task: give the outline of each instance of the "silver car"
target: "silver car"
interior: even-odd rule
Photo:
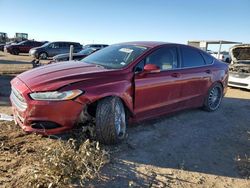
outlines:
[[[70,46],[73,45],[74,49],[74,53],[76,53],[82,50],[82,46],[80,43],[72,42],[66,42],[60,41],[58,42],[53,42],[47,43],[42,46],[34,48],[32,48],[29,52],[30,56],[31,56],[37,59],[47,59],[48,57],[52,57],[56,55],[61,54],[68,53],[70,49]]]

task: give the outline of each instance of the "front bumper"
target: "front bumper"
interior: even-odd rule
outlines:
[[[7,53],[12,53],[12,49],[10,48],[8,48],[4,47],[4,52]]]
[[[11,82],[13,89],[10,98],[15,121],[24,131],[29,132],[35,132],[46,135],[55,134],[61,133],[67,130],[72,129],[77,122],[80,115],[83,109],[83,103],[80,103],[73,100],[61,101],[38,101],[30,99],[28,93],[31,92],[28,87],[17,78],[16,78]],[[16,91],[23,97],[23,101],[21,101],[20,96],[15,96],[18,95],[15,91]],[[51,127],[46,127],[49,125],[54,125]]]
[[[249,74],[241,73],[229,73],[228,87],[229,86],[241,88],[247,89],[250,90],[250,76]]]
[[[29,52],[29,56],[31,56],[33,58],[37,58],[38,60],[38,52],[35,50],[30,50]]]

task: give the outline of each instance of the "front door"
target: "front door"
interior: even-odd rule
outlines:
[[[171,46],[167,45],[158,49],[153,52],[142,61],[135,67],[135,91],[134,108],[135,114],[137,119],[140,120],[167,113],[173,111],[175,111],[178,106],[176,105],[179,101],[180,97],[182,82],[181,84],[182,77],[179,71],[179,61],[177,48],[173,45]],[[160,68],[160,72],[152,73],[143,73],[143,70],[141,70],[145,64],[155,64]]]

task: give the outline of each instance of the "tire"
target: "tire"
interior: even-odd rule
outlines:
[[[104,144],[115,144],[119,143],[123,140],[124,140],[126,136],[126,132],[127,122],[126,114],[123,103],[122,102],[118,97],[108,97],[98,102],[96,112],[96,134],[97,140]]]
[[[222,100],[223,94],[223,88],[221,84],[219,83],[215,83],[209,90],[205,99],[204,106],[203,104],[203,109],[209,112],[216,111],[220,106]]]
[[[228,63],[230,63],[229,58],[226,58],[225,62]]]
[[[13,55],[19,55],[19,50],[17,49],[13,49],[12,51]]]
[[[38,56],[39,59],[47,59],[48,58],[48,54],[45,52],[40,52]]]

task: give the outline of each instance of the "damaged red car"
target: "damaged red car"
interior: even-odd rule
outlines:
[[[95,123],[96,135],[100,142],[107,144],[117,143],[121,141],[125,138],[127,126],[128,122],[135,122],[186,109],[202,107],[207,111],[214,111],[218,109],[222,99],[227,89],[228,73],[228,66],[205,52],[196,48],[190,46],[160,42],[131,42],[112,45],[97,52],[79,61],[68,62],[48,65],[36,68],[23,73],[14,78],[11,82],[12,88],[11,99],[15,120],[26,132],[36,132],[44,134],[57,134],[73,128],[76,124],[83,123],[91,118],[95,118]]]

